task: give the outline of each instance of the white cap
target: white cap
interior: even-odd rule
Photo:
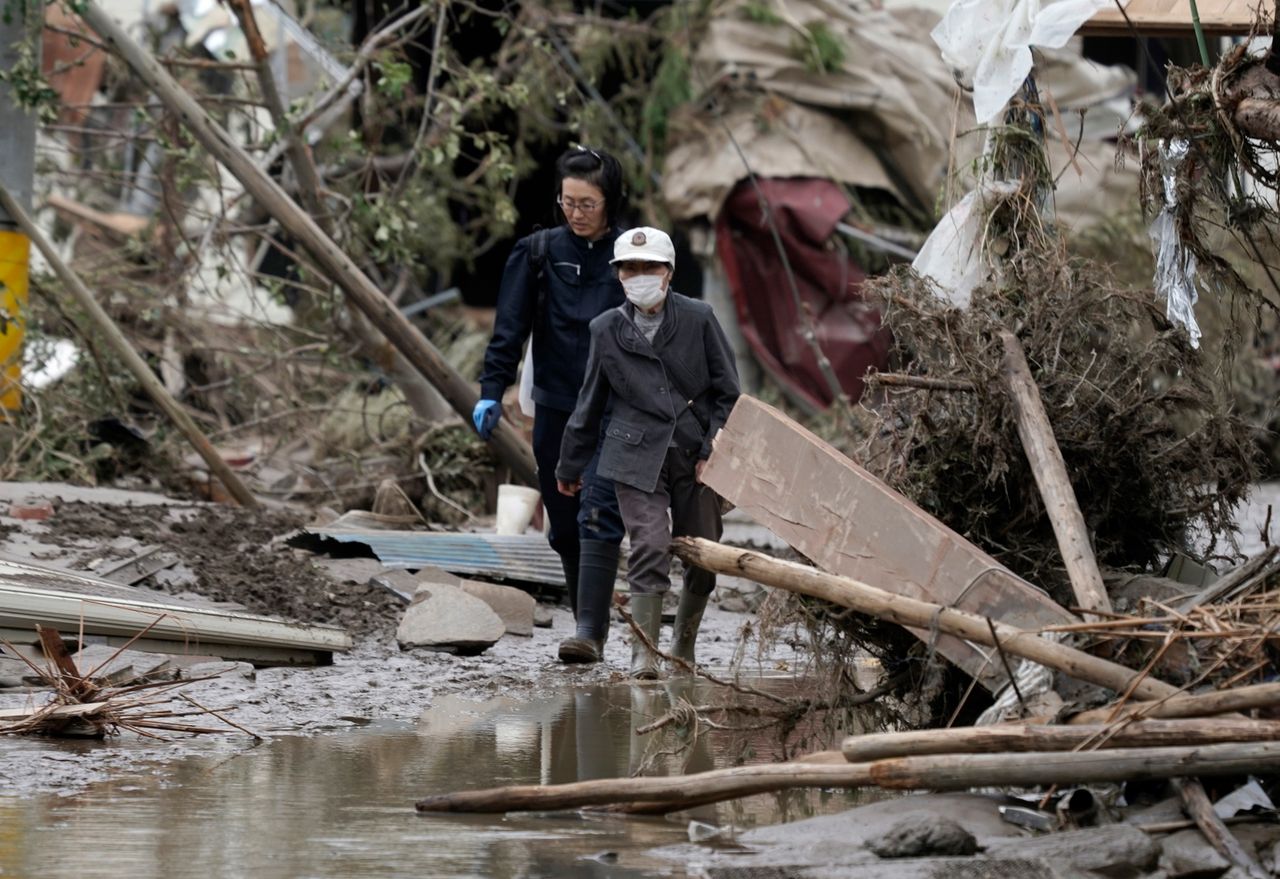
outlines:
[[[642,261],[667,263],[674,269],[675,259],[675,251],[671,239],[664,231],[651,227],[638,227],[622,232],[614,243],[614,257],[610,263],[617,263],[627,261]]]

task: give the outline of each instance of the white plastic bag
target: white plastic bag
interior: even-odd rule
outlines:
[[[943,298],[957,308],[964,309],[969,306],[975,289],[987,279],[988,267],[982,255],[982,237],[991,201],[1015,193],[1019,185],[1012,181],[986,182],[962,198],[937,225],[923,244],[912,264],[913,270],[932,281]]]
[[[520,370],[520,376],[518,388],[518,401],[519,407],[524,415],[529,418],[533,418],[535,414],[535,405],[532,394],[533,388],[533,341],[531,337],[526,347],[524,358]]]
[[[1083,24],[1099,11],[1115,5],[1116,0],[956,0],[931,35],[941,50],[944,59],[957,73],[963,84],[972,85],[976,118],[979,123],[992,122],[1020,87],[1032,68],[1031,46],[1062,48]]]

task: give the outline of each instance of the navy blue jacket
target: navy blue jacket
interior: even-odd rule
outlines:
[[[538,284],[529,262],[530,237],[521,238],[513,249],[505,267],[498,298],[494,332],[486,351],[480,382],[482,399],[500,400],[506,388],[515,381],[526,338],[533,336],[533,397],[536,404],[568,413],[574,409],[584,377],[590,346],[590,322],[599,315],[622,304],[626,299],[609,263],[619,230],[612,229],[596,242],[588,242],[563,225],[551,230],[545,269],[546,313],[537,316]]]

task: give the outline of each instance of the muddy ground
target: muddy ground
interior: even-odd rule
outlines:
[[[353,637],[354,648],[324,668],[253,668],[245,663],[200,664],[184,670],[187,677],[217,672],[217,679],[192,684],[182,690],[205,706],[224,708],[235,723],[261,735],[313,734],[385,720],[412,721],[444,694],[480,701],[495,695],[535,695],[573,685],[621,680],[630,654],[624,624],[615,620],[604,663],[595,667],[565,666],[555,659],[556,644],[571,631],[572,619],[567,606],[544,604],[552,618],[551,628],[535,628],[532,637],[505,636],[483,655],[467,657],[423,650],[401,651],[393,637],[404,608],[402,600],[382,589],[332,575],[340,566],[284,544],[282,539],[307,522],[305,513],[282,509],[251,512],[232,507],[157,502],[122,504],[115,494],[105,503],[80,490],[55,499],[55,514],[43,523],[0,517],[0,556],[78,572],[102,571],[153,546],[180,558],[173,574],[148,578],[137,585],[184,599],[199,597],[290,620],[343,626]],[[234,752],[255,745],[252,737],[232,730],[225,735],[146,740],[130,733],[87,747],[34,738],[0,737],[0,775],[9,794],[71,793],[120,771],[197,754]],[[740,645],[740,633],[755,615],[723,610],[712,602],[699,641],[700,660],[720,669],[729,667]],[[777,674],[794,668],[804,659],[790,643],[775,645],[761,655],[750,641],[744,674]],[[20,692],[0,690],[0,708],[27,706],[47,699],[48,691]],[[736,598],[725,606],[742,606]]]

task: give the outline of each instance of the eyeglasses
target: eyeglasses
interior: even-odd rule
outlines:
[[[577,211],[581,211],[582,215],[592,215],[603,206],[603,201],[586,200],[584,201],[575,201],[571,199],[565,199],[558,197],[557,203],[567,215],[571,215]]]

